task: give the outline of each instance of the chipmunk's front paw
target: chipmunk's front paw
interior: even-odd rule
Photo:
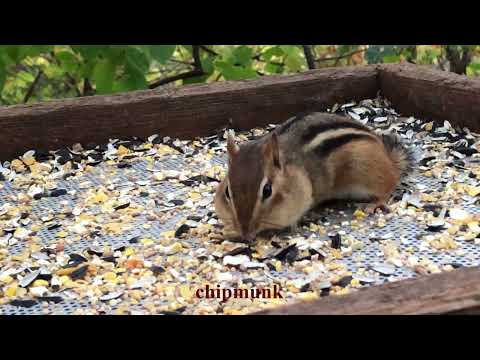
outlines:
[[[379,210],[385,213],[389,213],[390,211],[390,209],[384,204],[370,204],[368,205],[367,205],[364,211],[367,214],[374,214]]]

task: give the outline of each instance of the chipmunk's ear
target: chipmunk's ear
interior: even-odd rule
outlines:
[[[273,133],[267,143],[265,149],[265,154],[266,158],[270,160],[276,168],[280,169],[282,168],[280,160],[280,154],[278,141],[278,137],[276,133]]]
[[[230,158],[232,158],[237,154],[239,150],[239,146],[236,144],[235,139],[235,135],[234,131],[230,129],[227,133],[227,151]]]

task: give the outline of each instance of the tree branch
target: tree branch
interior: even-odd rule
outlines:
[[[309,69],[314,69],[316,68],[315,64],[315,60],[312,52],[311,45],[302,45],[307,63]]]
[[[407,61],[411,63],[416,64],[417,52],[417,45],[412,45],[407,48],[407,49],[411,51],[411,55],[410,53],[407,57]]]
[[[150,90],[166,84],[172,82],[185,79],[203,75],[203,71],[193,70],[192,71],[171,76],[171,77],[164,78],[157,81],[149,85]]]
[[[86,78],[84,79],[83,96],[86,96],[93,95],[94,91],[94,90],[88,78]]]
[[[460,49],[453,45],[447,45],[445,49],[446,51],[446,57],[450,64],[450,71],[459,74],[466,74],[466,69],[471,60],[473,53],[470,48],[463,47]]]
[[[78,97],[82,96],[82,94],[77,86],[77,82],[73,76],[70,73],[66,72],[65,74],[67,78],[70,83],[71,87],[73,87]],[[54,53],[54,51],[52,51],[47,54],[41,56],[47,61],[55,63],[57,65],[61,65],[61,63]],[[48,57],[49,54],[51,58]]]
[[[175,59],[170,59],[169,61],[182,64],[192,66],[194,66],[194,63],[188,61],[184,61]]]
[[[211,55],[218,56],[219,54],[211,49],[210,49],[204,45],[199,45],[200,48]]]
[[[363,48],[365,49],[359,49],[345,54],[333,57],[323,58],[316,59],[315,61],[318,62],[333,60],[338,60],[340,59],[349,57],[355,54],[363,52],[367,50],[367,49]]]
[[[473,52],[470,50],[464,50],[464,52],[462,55],[462,65],[464,69],[465,69],[464,74],[466,74],[466,68],[467,68],[471,61],[473,56]]]
[[[43,72],[40,68],[34,80],[28,89],[28,90],[24,98],[24,103],[27,103],[30,98],[33,94],[38,83],[40,79],[43,74]]]
[[[78,97],[80,97],[82,95],[80,91],[77,86],[77,83],[74,77],[67,72],[65,74],[68,79],[70,82],[71,87],[73,87]]]
[[[194,69],[191,71],[160,79],[149,85],[150,90],[171,82],[199,76],[204,75],[205,73],[202,66],[200,56],[200,49],[201,45],[193,45],[192,48],[194,63],[193,62]]]
[[[261,54],[257,54],[253,56],[252,55],[252,60],[254,60],[266,63],[267,61],[261,58]],[[269,61],[269,63],[275,65],[280,66],[284,66],[285,64],[283,63],[271,61]]]

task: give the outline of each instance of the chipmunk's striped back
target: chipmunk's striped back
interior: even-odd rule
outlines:
[[[363,140],[383,143],[385,149],[395,162],[403,175],[405,175],[413,169],[414,158],[411,151],[404,146],[399,137],[393,134],[376,134],[368,127],[352,119],[337,115],[326,113],[311,113],[298,115],[289,119],[276,130],[281,139],[288,139],[285,143],[295,143],[294,149],[301,149],[305,153],[312,153],[319,157],[324,159],[343,146],[354,141]]]

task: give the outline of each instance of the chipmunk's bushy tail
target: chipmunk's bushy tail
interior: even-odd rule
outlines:
[[[413,150],[409,148],[407,148],[398,135],[392,133],[380,134],[380,136],[386,149],[390,156],[392,160],[400,171],[402,178],[412,173],[415,168],[416,159]]]

